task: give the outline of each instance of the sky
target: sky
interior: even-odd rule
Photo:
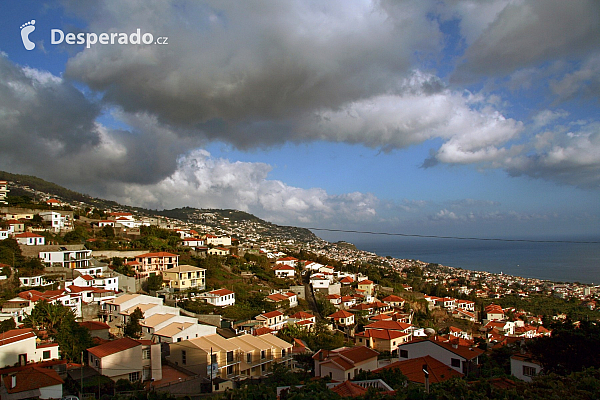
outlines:
[[[600,5],[599,1],[386,1],[206,1],[186,0],[91,1],[23,1],[0,2],[0,170],[34,175],[84,193],[150,209],[183,207],[232,208],[247,211],[274,223],[317,228],[457,236],[512,237],[600,235]],[[316,232],[329,241],[340,235]]]

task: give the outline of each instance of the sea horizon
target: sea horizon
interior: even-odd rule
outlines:
[[[491,241],[405,237],[386,237],[377,239],[371,236],[347,240],[354,244],[358,249],[375,253],[380,256],[389,256],[400,259],[410,259],[452,267],[476,271],[484,271],[528,278],[534,278],[558,282],[577,282],[589,284],[600,284],[600,236],[585,236],[554,238],[543,237],[537,240],[554,240],[558,242],[512,241]],[[572,243],[575,241],[585,241],[598,243]]]

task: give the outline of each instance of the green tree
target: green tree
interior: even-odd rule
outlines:
[[[15,267],[19,267],[24,259],[21,252],[18,242],[14,239],[9,238],[4,240],[0,241],[0,263],[6,264]]]
[[[81,353],[88,348],[93,346],[92,338],[89,330],[76,322],[75,317],[73,313],[68,313],[61,320],[54,338],[59,343],[61,355],[61,358],[72,361],[76,361],[80,360]]]
[[[0,322],[0,333],[3,333],[16,328],[16,324],[13,318],[9,318]]]
[[[599,322],[593,321],[581,321],[578,327],[573,324],[568,318],[566,321],[556,323],[551,326],[552,332],[551,336],[538,338],[529,342],[527,347],[534,357],[540,361],[543,367],[546,372],[552,372],[563,375],[583,370],[590,367],[600,368],[600,326]]]
[[[124,328],[124,335],[136,339],[140,339],[142,332],[142,328],[140,324],[139,320],[143,318],[143,313],[139,307],[136,308],[129,317],[128,321]]]
[[[162,288],[163,282],[163,277],[160,273],[155,275],[150,275],[147,280],[148,290],[152,290],[154,291],[159,290]]]
[[[68,314],[73,314],[72,310],[60,304],[52,304],[45,301],[38,301],[29,315],[27,315],[23,321],[24,326],[33,329],[38,332],[41,331],[46,331],[48,335],[52,337],[56,335],[58,331],[58,328],[62,320],[66,319]]]
[[[23,321],[24,326],[31,328],[39,334],[40,331],[44,331],[59,344],[62,358],[67,360],[76,361],[80,360],[80,356],[81,352],[92,346],[92,339],[88,329],[79,325],[76,321],[75,315],[71,309],[60,304],[51,304],[44,301],[38,301],[30,314]]]
[[[82,243],[87,239],[89,238],[89,234],[85,228],[81,226],[77,226],[74,230],[69,232],[65,234],[63,238],[66,243]]]
[[[108,225],[106,225],[98,232],[100,237],[104,237],[108,239],[111,239],[115,237],[115,232],[113,227]]]

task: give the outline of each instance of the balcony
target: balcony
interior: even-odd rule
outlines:
[[[251,368],[253,367],[267,363],[269,363],[275,360],[272,356],[268,356],[268,357],[256,360],[254,360],[250,362],[245,362],[246,365]]]
[[[293,355],[291,354],[287,354],[286,356],[278,358],[276,358],[273,360],[277,363],[281,363],[289,361],[293,359]]]

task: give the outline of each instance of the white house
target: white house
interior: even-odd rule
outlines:
[[[116,292],[118,291],[118,276],[99,276],[81,275],[71,281],[65,281],[65,289],[72,285],[80,287],[88,287],[101,289],[108,290]]]
[[[115,226],[120,227],[118,226],[124,227],[122,226],[129,228],[136,228],[140,226],[141,226],[141,222],[129,219],[130,218],[122,217],[118,217],[115,221]]]
[[[457,307],[462,310],[470,312],[474,312],[475,310],[475,304],[473,301],[465,300],[457,300]]]
[[[210,255],[226,256],[230,254],[230,250],[228,248],[218,247],[214,247],[216,248],[212,248],[208,249],[207,253]]]
[[[371,371],[378,368],[378,362],[377,358],[380,353],[375,350],[362,346],[357,346],[349,348],[345,347],[329,351],[325,350],[320,350],[313,356],[315,377],[329,377],[334,380],[339,381],[352,380],[360,371]]]
[[[8,181],[2,180],[0,180],[0,204],[7,204],[6,198],[9,191],[10,191],[8,188]]]
[[[16,234],[14,237],[17,241],[19,244],[31,246],[38,245],[44,245],[45,243],[45,237],[40,235],[35,234],[30,232],[22,232],[24,233]]]
[[[292,266],[287,265],[283,264],[276,264],[273,268],[273,270],[276,276],[280,278],[293,278],[295,275],[296,271],[294,267]]]
[[[416,339],[398,346],[398,354],[401,361],[404,359],[412,359],[421,357],[430,356],[459,372],[466,375],[477,368],[478,358],[484,352],[476,347],[464,346],[448,342],[442,342],[430,339]]]
[[[281,329],[286,325],[289,318],[279,311],[273,311],[271,312],[264,313],[257,315],[254,319],[257,321],[262,323],[264,327],[277,331]]]
[[[13,400],[29,398],[42,399],[55,399],[62,398],[64,381],[55,370],[48,368],[43,368],[36,365],[32,365],[24,368],[20,368],[15,372],[3,377],[3,384],[0,388],[0,398],[8,400]]]
[[[295,267],[298,261],[298,259],[291,257],[287,256],[289,257],[279,258],[276,260],[276,264],[282,264],[287,265],[293,267]]]
[[[321,274],[319,274],[310,278],[310,283],[312,286],[314,290],[325,290],[329,289],[330,279]]]
[[[206,234],[206,244],[207,246],[212,244],[214,246],[231,246],[231,237],[225,236],[219,236],[210,234]]]
[[[42,274],[31,276],[20,276],[19,279],[21,286],[26,287],[33,287],[50,285],[46,280],[44,275],[42,272]]]
[[[63,246],[50,246],[53,248],[39,252],[39,257],[43,262],[49,266],[56,266],[73,269],[78,268],[87,268],[90,264],[92,250],[85,249],[82,245],[65,245]]]
[[[182,245],[188,247],[200,247],[205,245],[205,241],[201,239],[195,238],[187,238],[182,241]]]
[[[0,230],[0,240],[2,240],[7,239],[12,232],[11,230]]]
[[[108,226],[113,227],[115,226],[115,221],[113,220],[103,220],[98,222],[98,226],[101,228]]]
[[[44,212],[39,213],[40,217],[45,221],[50,223],[52,230],[56,232],[65,229],[67,224],[67,220],[66,216],[63,216],[60,212],[52,211]]]
[[[200,294],[198,297],[203,299],[209,304],[216,306],[230,306],[235,304],[235,293],[227,289],[220,289]]]
[[[266,296],[265,300],[277,303],[285,303],[285,305],[289,305],[290,308],[296,307],[298,304],[298,298],[296,294],[292,292],[276,292]]]
[[[527,382],[531,382],[533,377],[539,375],[542,370],[541,364],[539,362],[532,358],[531,354],[513,354],[510,359],[511,370],[511,374],[519,379]]]
[[[0,367],[5,367],[12,366],[16,364],[24,365],[30,362],[36,362],[52,360],[59,358],[59,347],[57,343],[43,344],[37,344],[37,338],[33,330],[29,328],[23,329],[14,329],[0,334]]]
[[[138,381],[159,380],[162,378],[162,368],[160,344],[154,344],[148,340],[136,340],[126,337],[102,344],[88,349],[88,365],[103,375],[107,376],[113,380],[126,379],[132,382]]]
[[[151,304],[159,306],[163,306],[163,299],[156,297],[138,294],[124,294],[114,299],[108,301],[103,304],[103,310],[107,317],[108,322],[119,321],[123,319],[121,313],[125,311],[125,310],[134,309],[139,306],[145,304]]]
[[[207,336],[212,334],[216,334],[216,327],[197,323],[197,320],[193,321],[179,321],[178,319],[185,317],[170,319],[168,324],[164,325],[159,328],[154,330],[152,336],[152,341],[156,343],[174,343],[201,337]]]

